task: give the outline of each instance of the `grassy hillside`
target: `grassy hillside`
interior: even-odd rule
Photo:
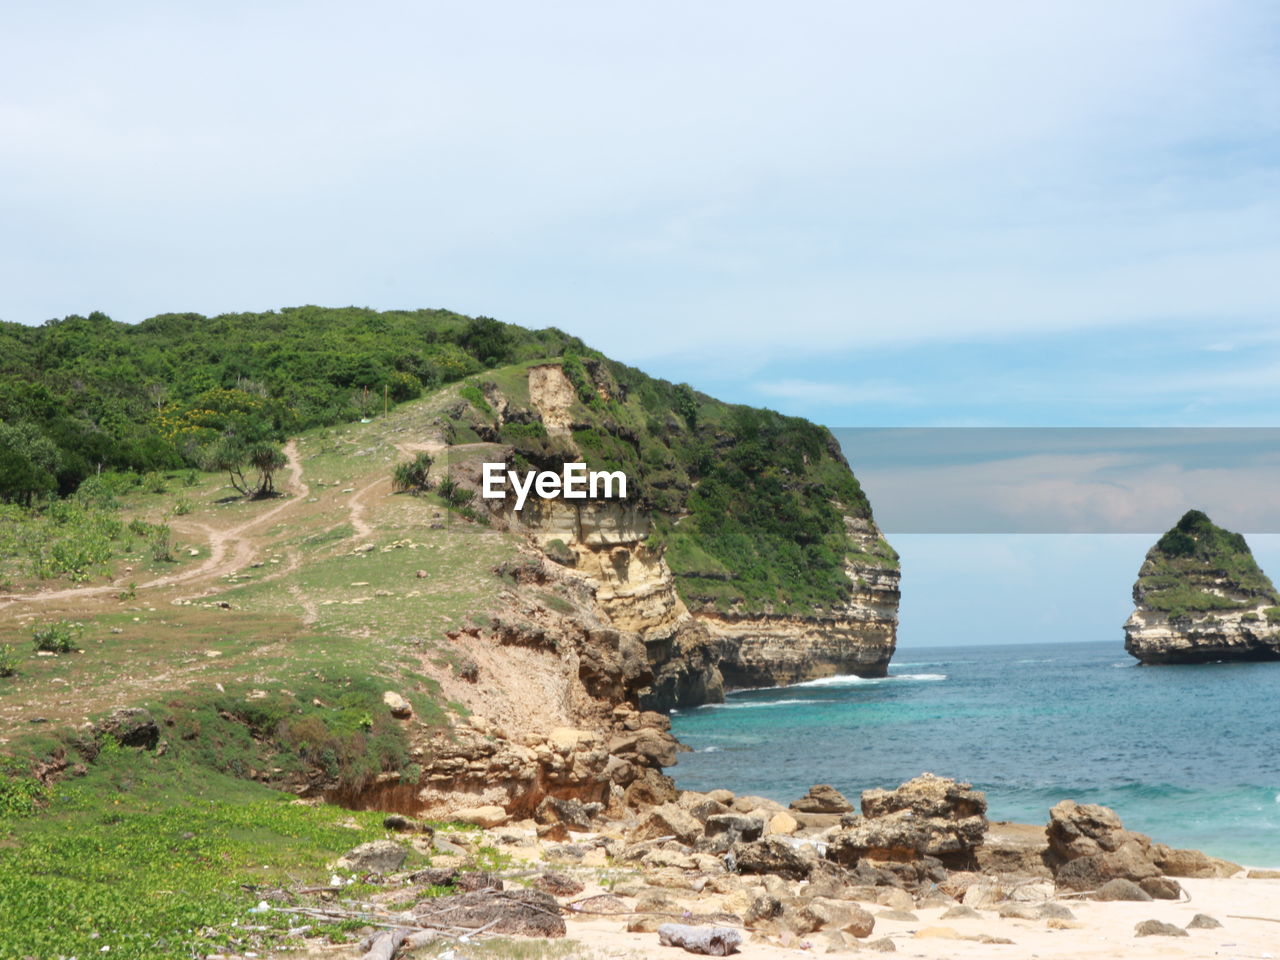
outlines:
[[[552,356],[583,349],[580,341],[556,330],[530,331],[482,317],[468,318],[444,310],[378,311],[356,308],[330,309],[307,306],[263,313],[229,314],[211,318],[191,313],[158,315],[135,325],[120,324],[99,313],[50,321],[39,327],[0,322],[0,499],[18,500],[74,490],[84,478],[105,468],[144,472],[198,464],[201,448],[229,430],[250,440],[283,437],[311,427],[355,420],[486,368],[527,358]]]
[[[414,743],[469,712],[441,689],[461,667],[447,632],[487,619],[505,596],[523,593],[499,568],[515,551],[515,539],[456,518],[436,496],[393,497],[387,477],[407,438],[419,435],[439,410],[423,400],[367,423],[315,429],[297,437],[283,497],[256,501],[235,497],[221,474],[172,472],[153,485],[127,485],[110,502],[73,500],[10,520],[14,551],[32,550],[50,533],[74,547],[88,525],[49,510],[87,511],[119,528],[102,557],[75,577],[35,580],[32,566],[11,555],[11,588],[0,603],[0,767],[0,956],[109,955],[142,959],[267,950],[301,941],[289,928],[309,925],[308,938],[358,940],[348,924],[248,913],[262,899],[307,904],[316,898],[296,891],[328,883],[330,862],[358,843],[386,836],[380,815],[295,803],[295,792],[356,791],[372,782],[415,783]],[[127,748],[81,728],[120,705],[143,706],[158,723],[162,745],[150,751]],[[170,560],[155,560],[147,540],[131,530],[167,526]],[[546,586],[525,590],[524,605],[564,606],[568,601]],[[394,689],[414,706],[411,720],[394,719],[382,696]],[[51,627],[70,643],[36,644]]]
[[[655,542],[664,544],[682,596],[691,604],[749,611],[800,611],[840,605],[850,594],[845,559],[873,566],[894,566],[897,555],[882,541],[867,555],[846,535],[842,515],[870,518],[868,502],[830,434],[812,423],[766,410],[730,405],[610,360],[559,330],[537,331],[442,311],[385,312],[304,307],[263,314],[163,315],[129,327],[98,314],[56,321],[34,328],[0,323],[0,500],[38,505],[49,496],[81,491],[77,509],[166,484],[158,472],[211,465],[222,441],[278,440],[308,428],[366,418],[455,382],[464,406],[450,408],[454,442],[478,439],[511,443],[524,464],[555,469],[568,458],[628,472],[635,497],[656,521]],[[0,535],[0,572],[26,561],[43,574],[81,579],[114,552],[165,554],[163,527],[121,530],[99,512],[87,516],[95,535],[82,534],[84,514],[69,522],[66,507],[41,510],[52,539],[26,525],[23,535],[44,546],[34,554]],[[575,390],[570,436],[549,436],[528,396],[528,368],[550,361],[560,365]],[[74,544],[57,535],[74,529]]]

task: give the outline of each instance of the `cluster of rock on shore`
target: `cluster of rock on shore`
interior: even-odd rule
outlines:
[[[450,884],[462,892],[417,901],[404,922],[430,926],[431,917],[448,915],[453,927],[484,927],[488,932],[546,937],[566,934],[565,919],[612,917],[627,931],[658,934],[662,941],[695,952],[722,955],[749,941],[824,948],[829,952],[864,949],[893,951],[894,941],[876,933],[877,919],[915,921],[914,909],[943,908],[937,925],[916,928],[914,936],[1012,942],[989,934],[962,935],[945,923],[994,911],[999,917],[1044,921],[1051,929],[1077,926],[1069,904],[1080,899],[1149,901],[1182,897],[1178,877],[1232,876],[1242,868],[1196,851],[1172,849],[1125,828],[1113,810],[1065,801],[1054,807],[1039,841],[987,822],[985,796],[967,784],[925,773],[893,790],[867,790],[861,796],[860,813],[834,788],[819,784],[788,808],[765,798],[734,795],[728,791],[687,792],[626,820],[605,820],[600,805],[546,798],[530,823],[488,830],[484,840],[538,866],[521,872],[522,886],[504,890],[501,876],[457,872],[466,862],[447,842],[429,870],[390,876],[387,899],[404,903],[407,886]],[[357,847],[340,865],[357,871],[392,873],[404,862],[405,848],[394,840]],[[1154,920],[1139,924],[1134,935],[1187,935],[1181,928]],[[391,828],[416,829],[412,821],[390,816]],[[1198,916],[1191,926],[1219,926],[1212,918]]]

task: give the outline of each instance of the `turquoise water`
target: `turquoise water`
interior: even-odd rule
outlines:
[[[731,694],[726,703],[672,713],[673,730],[691,749],[670,772],[681,788],[701,790],[723,787],[789,802],[815,783],[832,783],[853,799],[865,788],[893,786],[926,770],[970,781],[987,792],[991,818],[1043,824],[1050,805],[1067,798],[1114,807],[1128,826],[1174,846],[1192,847],[1253,866],[1280,866],[1280,663],[1139,668],[1114,642],[900,649],[886,679],[830,678],[792,686]]]

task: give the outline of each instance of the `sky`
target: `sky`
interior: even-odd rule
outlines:
[[[0,47],[0,319],[29,323],[96,309],[130,323],[161,312],[262,310],[307,303],[395,308],[443,307],[535,327],[556,325],[625,362],[729,400],[762,404],[836,427],[975,426],[1273,426],[1280,389],[1280,8],[1240,0],[885,2],[416,3],[235,2],[199,5],[127,1],[10,5]]]

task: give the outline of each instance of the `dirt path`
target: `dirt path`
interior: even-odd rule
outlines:
[[[291,440],[284,447],[289,475],[287,487],[294,495],[282,500],[265,511],[231,528],[221,529],[200,523],[175,525],[181,532],[202,534],[206,542],[209,556],[198,566],[138,584],[136,589],[147,590],[195,582],[211,581],[242,568],[252,561],[255,551],[254,544],[246,535],[283,512],[294,508],[310,495],[310,487],[303,479],[303,471],[296,442]],[[106,594],[119,590],[119,584],[105,584],[97,586],[51,590],[27,595],[0,595],[0,605],[6,606],[18,603],[41,603]]]
[[[362,539],[372,535],[373,529],[364,517],[368,507],[367,498],[380,488],[385,488],[387,495],[391,490],[391,478],[383,477],[360,488],[353,494],[348,502],[350,522],[355,532],[355,539]],[[390,439],[391,445],[400,453],[411,456],[418,452],[426,452],[435,457],[448,446],[442,442],[433,440],[422,442],[398,442]]]

